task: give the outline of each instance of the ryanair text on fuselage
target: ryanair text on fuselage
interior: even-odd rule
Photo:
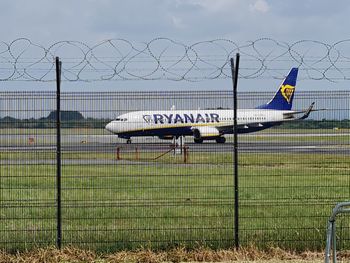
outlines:
[[[177,114],[162,114],[156,113],[152,115],[143,115],[143,119],[148,123],[152,122],[152,120],[154,124],[163,124],[168,123],[166,124],[186,123],[218,123],[219,121],[219,114],[215,113],[205,113],[203,114],[199,113],[195,114],[191,113]]]

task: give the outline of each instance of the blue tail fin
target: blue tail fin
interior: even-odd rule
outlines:
[[[298,68],[292,68],[287,77],[286,77],[276,93],[272,99],[266,104],[260,106],[256,108],[260,109],[264,109],[285,110],[291,110],[293,101],[298,71]]]

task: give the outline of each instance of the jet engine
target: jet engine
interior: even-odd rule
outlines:
[[[220,134],[218,130],[214,127],[203,126],[201,127],[196,127],[192,129],[195,142],[199,143],[203,142],[204,139],[210,140],[211,139],[216,139],[220,137]]]

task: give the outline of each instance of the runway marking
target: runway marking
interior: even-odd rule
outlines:
[[[2,146],[0,149],[2,151],[20,151],[37,150],[56,150],[56,146],[6,146]]]

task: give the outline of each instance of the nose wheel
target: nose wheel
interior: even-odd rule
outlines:
[[[126,143],[129,144],[131,144],[131,139],[127,139]]]
[[[217,143],[225,143],[226,141],[225,137],[218,137],[216,140]]]

